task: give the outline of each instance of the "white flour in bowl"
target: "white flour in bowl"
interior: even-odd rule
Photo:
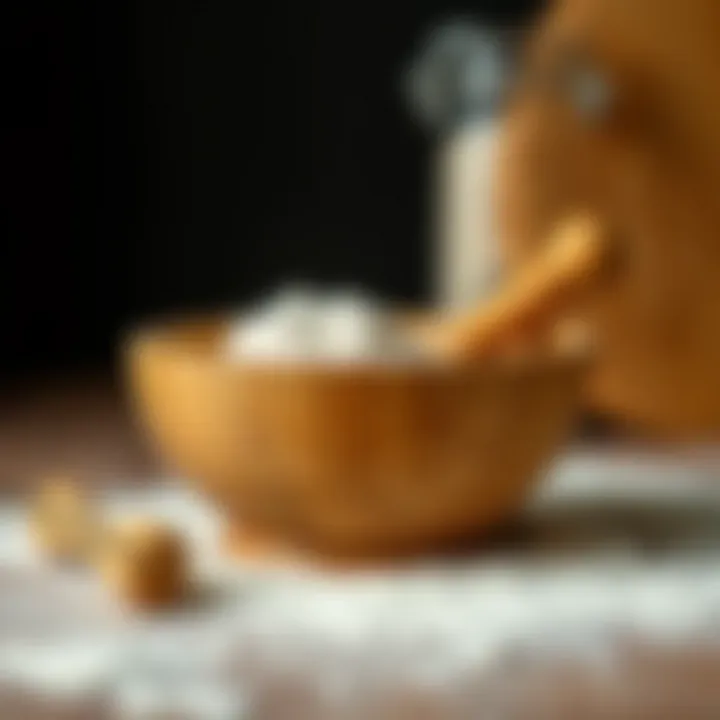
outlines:
[[[358,291],[348,290],[338,292],[320,293],[304,287],[290,287],[262,303],[255,309],[233,323],[226,340],[226,350],[230,358],[240,360],[338,362],[388,362],[417,360],[422,358],[421,349],[414,345],[394,325],[389,311],[374,299]]]

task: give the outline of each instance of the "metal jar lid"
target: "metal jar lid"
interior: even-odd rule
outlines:
[[[426,129],[434,133],[447,133],[468,122],[495,115],[508,82],[512,63],[512,39],[509,33],[499,30],[493,30],[472,22],[460,20],[444,23],[433,30],[424,40],[405,77],[405,93],[412,113]]]

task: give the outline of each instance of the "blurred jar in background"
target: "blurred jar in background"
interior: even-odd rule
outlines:
[[[431,170],[432,178],[431,216],[435,302],[441,309],[452,311],[468,307],[493,291],[501,271],[499,251],[493,227],[492,194],[498,133],[500,102],[509,74],[510,59],[509,44],[501,32],[487,29],[469,22],[455,21],[438,26],[426,39],[408,74],[408,93],[413,114],[434,136],[436,143]]]

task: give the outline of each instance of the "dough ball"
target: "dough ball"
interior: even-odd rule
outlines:
[[[183,537],[175,530],[159,521],[148,519],[135,519],[123,522],[112,528],[107,535],[99,561],[100,573],[108,588],[117,596],[121,603],[138,610],[158,610],[178,604],[187,593],[189,582],[187,548]]]
[[[35,543],[42,555],[54,561],[69,562],[88,562],[101,532],[101,525],[97,510],[75,482],[69,478],[51,478],[44,483],[33,503],[29,515],[30,531]]]

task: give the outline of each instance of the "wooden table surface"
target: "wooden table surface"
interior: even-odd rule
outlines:
[[[91,485],[126,484],[147,482],[159,472],[159,465],[148,450],[132,422],[118,384],[108,377],[97,376],[21,383],[3,392],[0,401],[0,492],[5,496],[23,494],[50,472],[71,473]],[[531,720],[592,719],[711,720],[720,718],[720,653],[694,646],[672,652],[630,651],[622,674],[634,690],[634,699],[626,699],[626,691],[614,694],[613,687],[589,688],[573,674],[548,678],[529,707],[508,717]],[[59,708],[57,702],[6,688],[0,691],[0,720],[43,720],[47,718],[64,718],[100,720],[106,716],[98,706]],[[467,720],[484,720],[485,715],[479,707],[477,716]],[[0,567],[0,595],[2,591],[3,573]],[[274,715],[266,720],[285,720]],[[554,709],[543,710],[545,702]]]
[[[4,389],[0,397],[0,492],[4,495],[25,492],[49,474],[68,473],[92,485],[121,482],[126,483],[140,482],[158,472],[158,464],[132,422],[130,409],[125,401],[120,383],[111,374],[26,380]]]

